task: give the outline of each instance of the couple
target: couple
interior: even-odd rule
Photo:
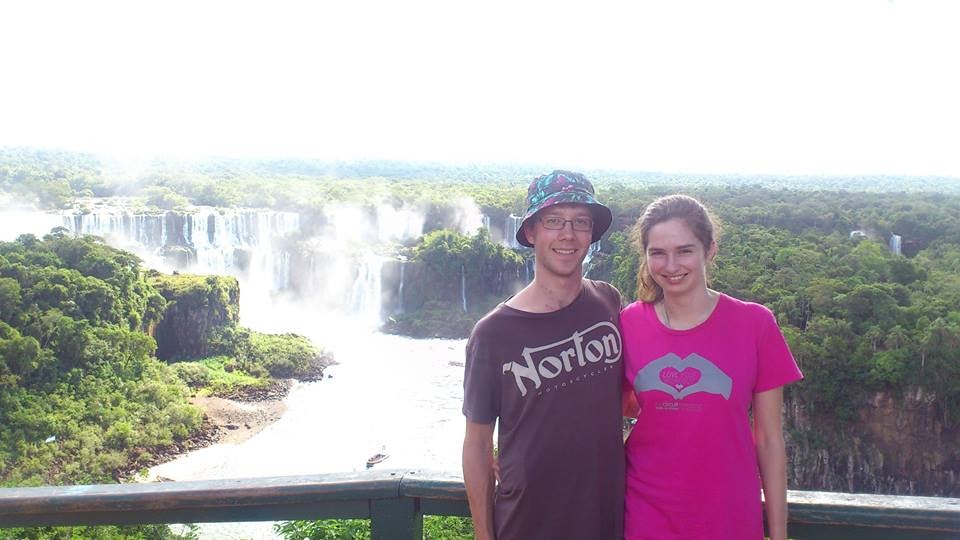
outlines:
[[[464,478],[477,539],[763,539],[761,486],[771,540],[786,539],[786,463],[781,420],[782,386],[802,377],[771,312],[763,306],[735,299],[707,288],[707,269],[717,252],[718,223],[697,200],[681,195],[664,196],[649,205],[636,225],[641,251],[637,301],[621,311],[621,296],[612,285],[581,278],[581,265],[590,244],[600,239],[613,220],[609,209],[596,200],[592,184],[580,173],[558,171],[536,178],[528,189],[528,208],[516,240],[535,250],[536,273],[533,282],[478,321],[467,344],[463,411],[467,419],[463,453]],[[638,418],[624,446],[621,414]],[[496,421],[498,431],[496,457],[492,438]]]

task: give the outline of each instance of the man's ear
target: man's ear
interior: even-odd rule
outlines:
[[[533,229],[531,222],[533,220],[529,220],[523,224],[524,234],[527,240],[531,245],[535,245],[535,240],[534,242],[535,237]]]

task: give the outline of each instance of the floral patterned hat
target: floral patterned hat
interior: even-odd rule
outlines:
[[[597,242],[608,229],[612,221],[612,213],[607,207],[596,200],[594,187],[590,181],[580,173],[561,170],[556,170],[551,173],[539,176],[530,184],[526,201],[528,208],[521,224],[516,233],[516,239],[522,246],[533,247],[527,240],[524,230],[525,224],[538,212],[543,209],[557,204],[568,203],[579,203],[589,205],[593,215],[594,221],[593,233],[591,243]]]

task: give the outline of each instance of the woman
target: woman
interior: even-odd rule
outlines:
[[[638,278],[638,301],[625,308],[621,315],[627,382],[641,408],[637,422],[626,444],[627,468],[625,531],[626,539],[763,539],[761,483],[771,540],[786,540],[786,462],[781,420],[782,386],[803,378],[770,311],[758,304],[741,301],[707,287],[707,267],[717,254],[718,225],[702,203],[683,194],[659,198],[648,206],[635,227],[641,256]]]

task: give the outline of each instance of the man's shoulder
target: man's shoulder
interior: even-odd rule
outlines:
[[[620,295],[619,290],[613,285],[604,281],[588,279],[589,278],[583,278],[584,287],[589,287],[595,290],[600,291],[605,294],[615,294],[618,298]]]
[[[603,281],[592,280],[584,278],[583,283],[584,289],[594,296],[602,299],[616,306],[618,311],[622,303],[622,298],[618,289],[610,283]]]
[[[471,339],[477,337],[499,332],[504,326],[510,324],[510,320],[513,316],[515,311],[504,303],[500,303],[488,312],[475,323],[470,335]]]

